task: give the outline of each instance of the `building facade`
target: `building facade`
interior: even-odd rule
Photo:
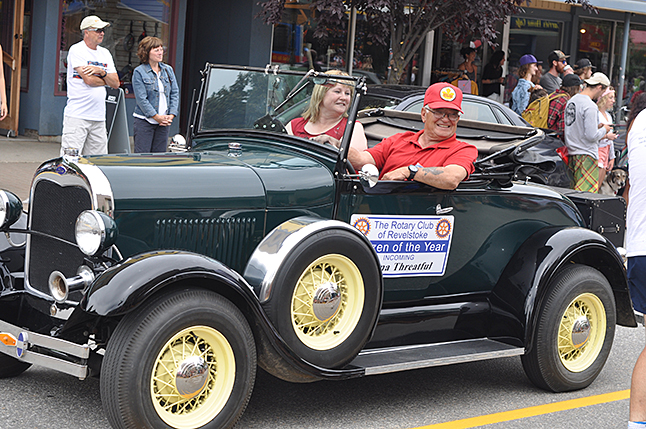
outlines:
[[[256,66],[263,67],[271,61],[295,68],[322,67],[348,68],[351,63],[355,73],[363,73],[371,83],[382,80],[387,72],[389,47],[377,46],[367,39],[365,16],[348,13],[348,29],[335,29],[325,43],[313,39],[311,30],[317,19],[307,0],[287,1],[283,24],[272,27],[264,24],[257,16],[260,11],[257,0],[65,0],[11,0],[2,2],[0,40],[5,51],[4,66],[8,94],[13,93],[9,104],[17,105],[15,130],[21,135],[30,134],[46,139],[60,137],[66,100],[65,73],[67,49],[82,38],[78,26],[84,16],[95,14],[112,23],[106,33],[103,46],[111,50],[125,92],[128,119],[132,116],[135,103],[129,80],[132,69],[139,64],[135,49],[142,35],[158,35],[167,47],[165,61],[173,66],[180,84],[181,113],[170,132],[185,132],[193,93],[199,87],[201,70],[206,62]],[[578,6],[568,5],[561,1],[533,0],[530,7],[500,26],[499,47],[508,52],[507,67],[512,67],[524,53],[531,53],[544,62],[551,50],[560,49],[570,56],[570,64],[581,58],[587,58],[618,85],[623,75],[627,91],[646,74],[646,2],[635,0],[592,0],[599,9],[599,14],[590,14]],[[426,85],[434,79],[433,71],[454,68],[460,61],[459,50],[464,45],[430,32],[406,74],[406,83]],[[483,64],[493,52],[491,48],[484,46],[478,50],[479,61]],[[0,128],[9,129],[9,122],[2,121]],[[627,47],[624,35],[628,27]]]

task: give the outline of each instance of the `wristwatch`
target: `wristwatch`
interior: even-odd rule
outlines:
[[[104,74],[101,76],[100,76],[102,79],[106,77],[107,75],[107,71],[104,71]]]
[[[409,165],[408,167],[409,171],[409,175],[407,180],[408,180],[412,181],[414,178],[419,169],[416,165]]]

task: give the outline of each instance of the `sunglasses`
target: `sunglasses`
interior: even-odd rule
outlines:
[[[100,29],[90,28],[86,30],[88,31],[100,33],[104,33],[106,31],[102,28]]]

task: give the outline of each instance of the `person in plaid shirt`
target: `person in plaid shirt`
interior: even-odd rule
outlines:
[[[547,123],[547,128],[556,131],[557,137],[564,142],[564,128],[565,108],[568,101],[571,97],[580,92],[583,81],[575,74],[569,74],[564,76],[561,87],[549,96],[550,100]]]

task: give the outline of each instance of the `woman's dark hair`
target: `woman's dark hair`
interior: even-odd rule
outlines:
[[[468,55],[475,51],[476,50],[470,47],[464,47],[460,50],[460,54],[466,59]]]
[[[537,99],[541,98],[548,95],[548,91],[544,89],[540,88],[542,89],[535,89],[531,91],[531,93],[528,105],[530,104]]]
[[[634,101],[631,106],[627,123],[627,128],[629,128],[634,120],[640,112],[646,108],[646,92],[638,95]]]
[[[497,50],[499,51],[494,52],[490,58],[488,64],[492,65],[495,69],[496,68],[500,67],[500,63],[505,56],[505,52],[501,50]]]
[[[163,46],[163,41],[156,37],[148,36],[141,40],[138,46],[137,54],[142,64],[148,63],[149,57],[149,53],[151,50],[161,46]]]

